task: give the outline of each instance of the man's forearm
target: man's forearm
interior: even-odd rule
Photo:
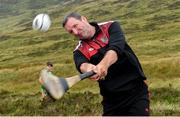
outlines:
[[[108,51],[107,51],[104,57],[99,64],[106,65],[107,69],[113,64],[117,61],[118,57],[116,52],[114,50],[110,50]]]
[[[117,61],[118,57],[116,52],[114,50],[111,50],[107,51],[104,57],[98,65],[96,65],[96,66],[90,63],[82,63],[80,67],[81,72],[85,72],[93,70],[93,71],[97,74],[93,76],[95,80],[99,80],[100,79],[107,75],[108,68]]]

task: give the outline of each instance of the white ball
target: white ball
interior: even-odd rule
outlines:
[[[34,18],[32,26],[34,30],[44,31],[42,32],[44,32],[48,30],[51,24],[51,22],[50,18],[48,14],[42,13],[43,14],[39,14]]]

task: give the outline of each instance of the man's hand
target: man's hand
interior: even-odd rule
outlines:
[[[96,66],[90,63],[85,63],[81,64],[80,68],[81,72],[85,72],[92,71],[93,70],[94,72],[94,70],[96,67]],[[98,79],[98,75],[96,74],[90,77],[91,80],[98,80],[97,77]]]
[[[108,66],[105,65],[107,64],[99,64],[92,70],[96,73],[96,77],[95,80],[101,80],[105,79],[106,74],[107,76]]]
[[[117,54],[114,50],[111,50],[107,51],[104,57],[99,64],[95,65],[97,66],[93,68],[93,70],[96,74],[97,78],[96,76],[96,80],[101,80],[105,78],[107,74],[108,70],[109,67],[117,61],[118,57],[117,58]]]
[[[99,64],[95,66],[95,65],[88,63],[83,63],[80,67],[81,71],[84,72],[92,71],[93,70],[96,74],[90,77],[91,80],[95,80],[95,81],[99,80],[104,79],[107,74],[108,65],[107,67],[106,64]]]
[[[93,80],[97,80],[95,81],[100,80],[101,80],[105,78],[107,74],[108,70],[109,67],[116,62],[118,58],[117,54],[114,50],[110,50],[108,51],[107,51],[104,57],[99,64],[96,65],[96,66],[90,63],[82,63],[80,67],[81,72],[86,72],[91,71],[93,70],[96,74],[91,77],[89,77]]]

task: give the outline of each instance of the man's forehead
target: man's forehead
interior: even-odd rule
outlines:
[[[75,18],[71,17],[70,18],[69,17],[65,26],[66,28],[70,27],[69,28],[76,24],[77,23],[79,23],[81,21]]]
[[[77,22],[81,21],[73,17],[71,17],[67,19],[69,20],[67,21],[72,22]]]

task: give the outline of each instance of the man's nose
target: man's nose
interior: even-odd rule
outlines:
[[[73,34],[76,35],[78,34],[78,31],[75,29],[73,29]]]

